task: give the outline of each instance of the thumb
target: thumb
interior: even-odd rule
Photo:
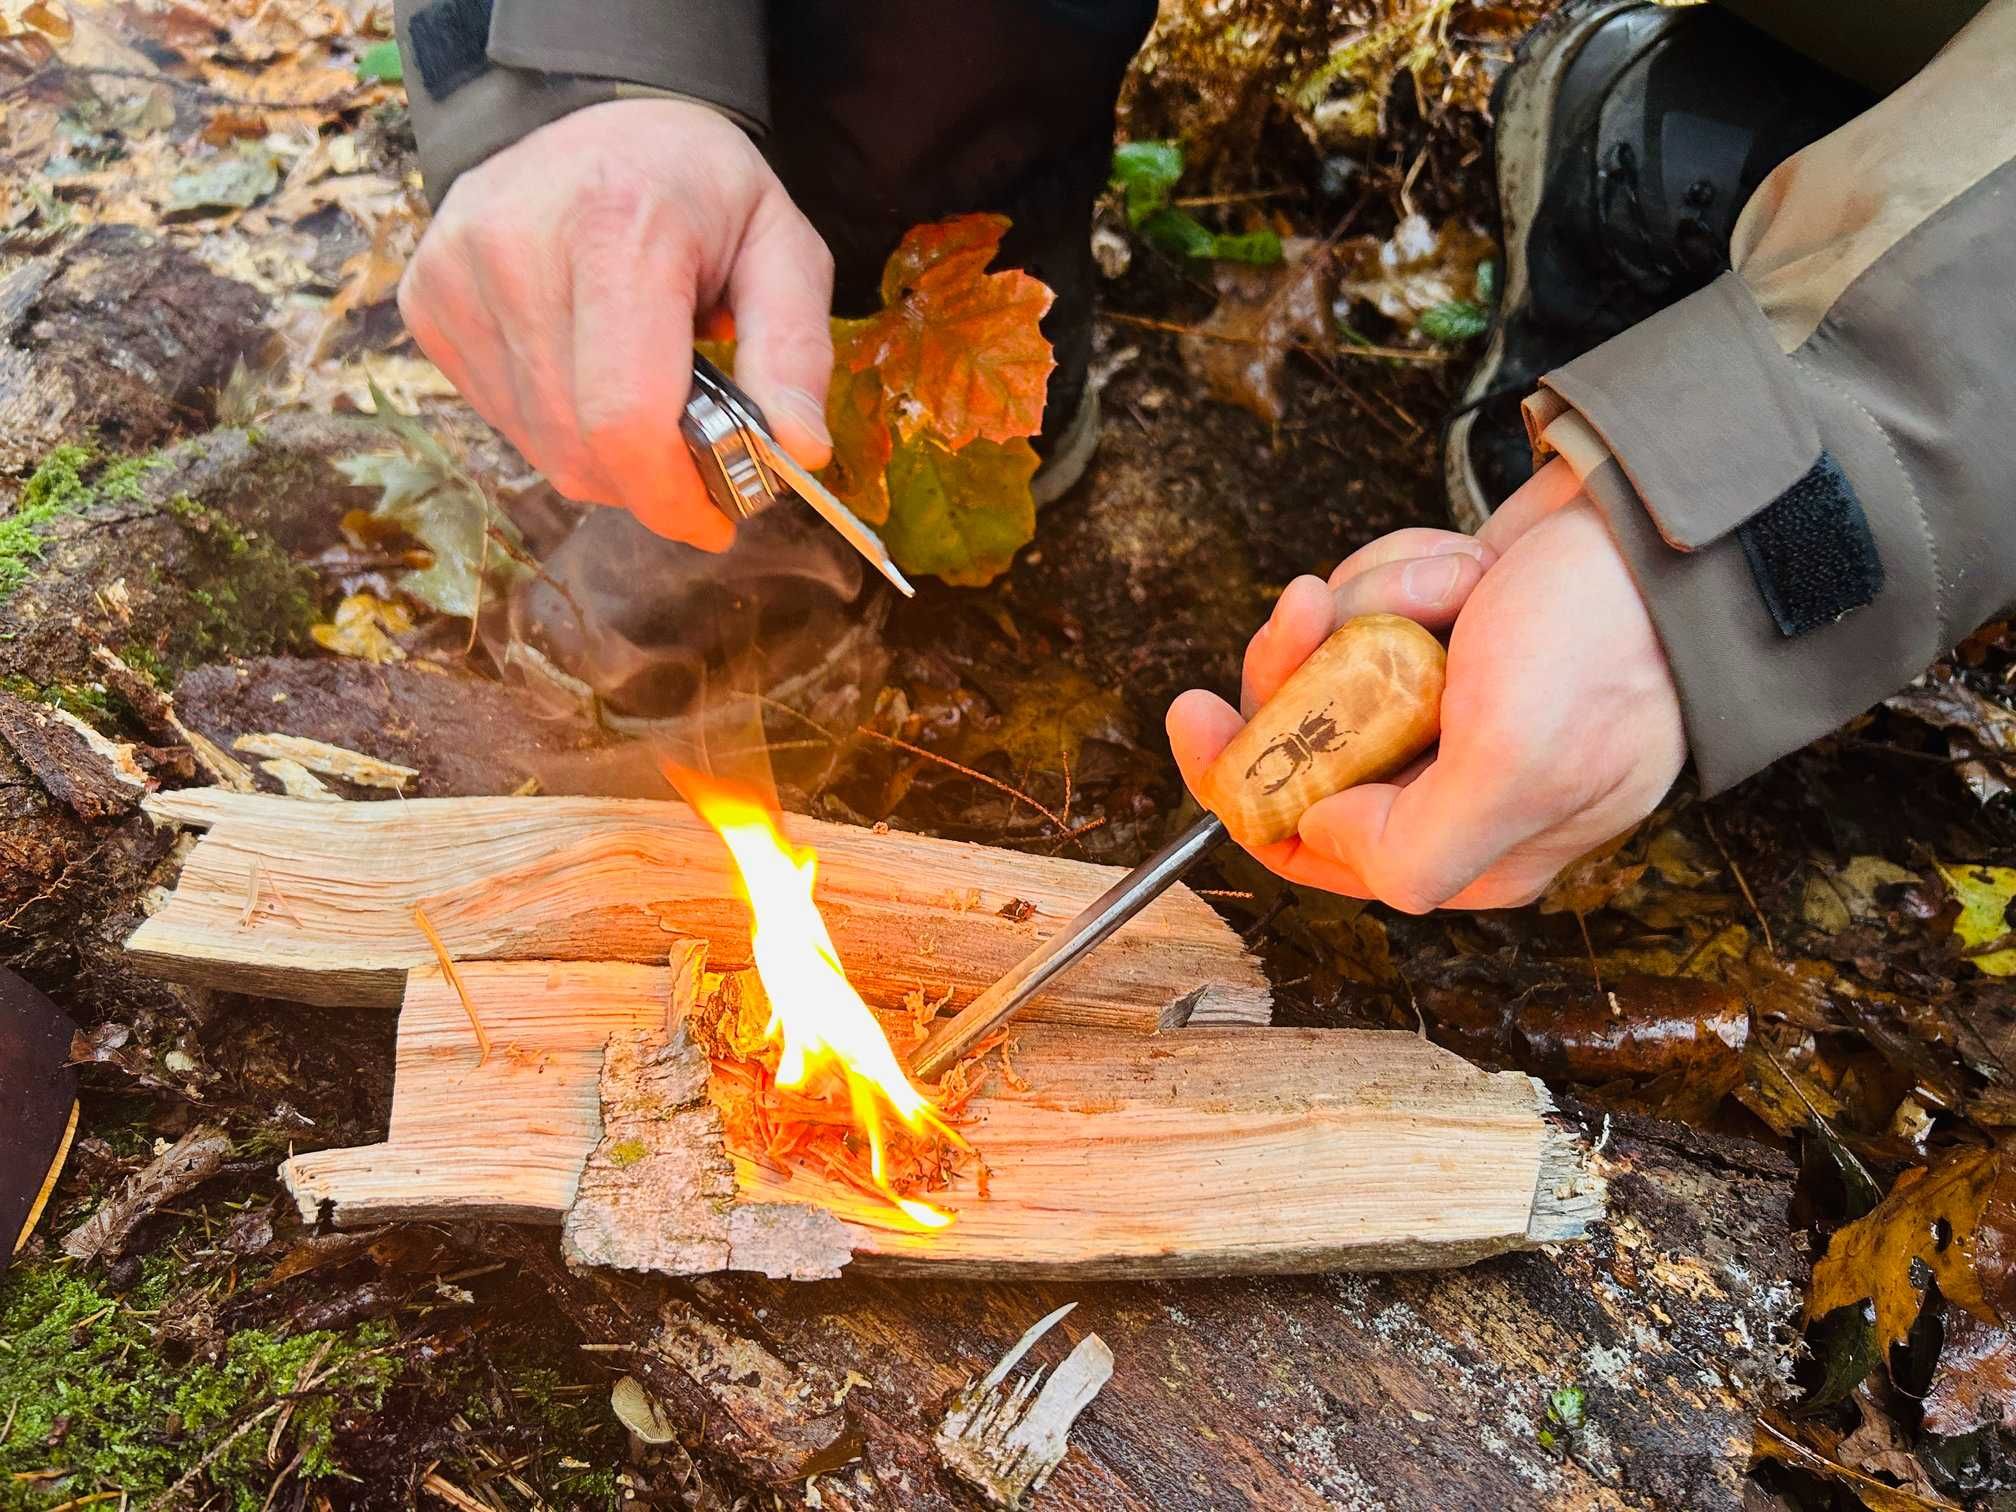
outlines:
[[[833,277],[833,260],[822,239],[778,186],[760,200],[730,274],[728,296],[737,334],[736,381],[762,409],[782,447],[807,468],[824,467],[832,452],[824,408],[833,360],[829,322]]]

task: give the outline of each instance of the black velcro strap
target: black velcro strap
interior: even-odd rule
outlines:
[[[1824,450],[1810,469],[1783,494],[1736,529],[1755,581],[1781,633],[1789,637],[1806,634],[1872,602],[1884,584],[1884,570],[1863,509],[1850,483],[1833,458]]]
[[[412,16],[408,34],[414,62],[431,98],[442,100],[489,68],[487,53],[493,0],[437,0]]]

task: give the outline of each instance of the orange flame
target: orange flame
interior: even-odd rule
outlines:
[[[735,862],[751,912],[753,961],[772,1008],[766,1034],[781,1047],[775,1079],[780,1087],[801,1091],[828,1069],[843,1076],[856,1124],[869,1141],[873,1182],[894,1207],[919,1226],[938,1229],[954,1221],[952,1213],[896,1192],[889,1182],[883,1120],[884,1107],[915,1134],[936,1136],[964,1149],[966,1142],[943,1121],[934,1105],[911,1086],[878,1020],[847,979],[828,930],[814,900],[816,855],[793,847],[777,827],[769,806],[753,791],[668,762],[663,763],[666,776],[693,807],[720,834]]]

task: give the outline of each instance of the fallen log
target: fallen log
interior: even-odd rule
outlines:
[[[434,959],[411,914],[420,905],[457,961],[662,961],[677,937],[705,938],[713,964],[731,970],[749,964],[748,917],[719,838],[682,804],[577,798],[436,800],[340,805],[194,789],[147,800],[155,818],[208,830],[185,861],[175,895],[134,933],[128,947],[145,966],[175,980],[326,1005],[398,1005],[410,969]],[[960,1006],[1111,884],[1117,868],[790,816],[786,827],[820,854],[818,898],[853,982],[872,1005],[894,1009],[915,989]],[[1271,1008],[1265,976],[1228,925],[1188,889],[1175,888],[1057,986],[1030,1016],[1142,1032],[1185,1024],[1264,1023]],[[263,885],[287,910],[247,904]]]
[[[1610,1215],[1583,1243],[1500,1257],[1459,1271],[1137,1282],[981,1284],[859,1274],[813,1285],[734,1274],[680,1281],[565,1268],[554,1240],[531,1228],[485,1228],[476,1248],[535,1275],[592,1348],[617,1358],[664,1403],[688,1447],[766,1485],[782,1505],[838,1512],[969,1512],[976,1503],[946,1469],[936,1439],[946,1407],[1044,1312],[1078,1303],[1042,1351],[1052,1361],[1095,1332],[1113,1351],[1115,1374],[1073,1429],[1069,1450],[1036,1505],[1085,1512],[1373,1507],[1499,1512],[1508,1507],[1732,1510],[1742,1506],[1755,1414],[1785,1394],[1794,1356],[1805,1252],[1786,1217],[1795,1164],[1777,1151],[1648,1119],[1586,1122],[1610,1190]]]
[[[680,1274],[732,1268],[809,1277],[837,1274],[849,1256],[871,1270],[980,1276],[1170,1276],[1449,1266],[1581,1235],[1603,1204],[1579,1143],[1550,1126],[1546,1091],[1520,1073],[1486,1073],[1412,1035],[1378,1031],[1196,1029],[1150,1038],[1035,1024],[1020,1032],[1016,1062],[1027,1093],[996,1085],[971,1102],[965,1132],[992,1172],[984,1197],[970,1175],[931,1197],[958,1219],[935,1233],[893,1226],[885,1204],[836,1181],[778,1171],[722,1150],[721,1122],[706,1101],[706,1058],[675,1034],[669,1060],[632,1044],[638,1034],[663,1036],[675,988],[669,968],[609,963],[490,962],[457,967],[495,1051],[482,1059],[460,998],[434,970],[413,972],[400,1022],[392,1114],[385,1144],[296,1155],[281,1172],[306,1217],[357,1227],[391,1220],[490,1217],[567,1224],[571,1259]],[[604,1042],[627,1069],[612,1083],[604,1073]],[[680,1091],[654,1097],[647,1081],[659,1072]],[[599,1138],[602,1147],[588,1183],[581,1174]]]

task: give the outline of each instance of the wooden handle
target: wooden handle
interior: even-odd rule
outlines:
[[[1249,847],[1270,844],[1295,835],[1302,814],[1317,801],[1358,784],[1392,775],[1438,738],[1446,653],[1434,637],[1413,621],[1386,613],[1355,617],[1330,635],[1223,751],[1207,772],[1200,797],[1223,821],[1233,837]]]

